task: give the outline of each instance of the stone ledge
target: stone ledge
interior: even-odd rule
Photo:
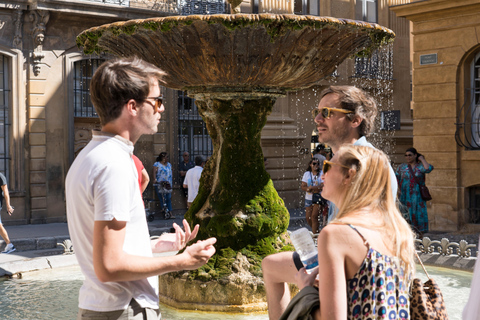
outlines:
[[[447,256],[436,253],[418,253],[419,257],[421,258],[423,263],[426,265],[454,269],[473,272],[477,258],[473,257],[466,258],[452,255]]]

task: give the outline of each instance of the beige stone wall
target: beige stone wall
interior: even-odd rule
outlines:
[[[427,176],[427,183],[434,199],[428,205],[430,228],[434,230],[455,230],[465,227],[468,196],[465,191],[467,187],[480,184],[480,151],[470,151],[458,146],[455,140],[455,134],[457,118],[464,102],[464,88],[469,87],[469,60],[473,52],[478,52],[479,44],[478,32],[480,28],[480,4],[476,1],[450,1],[434,0],[427,3],[415,3],[395,8],[397,14],[405,17],[413,22],[413,75],[414,145],[436,169]],[[437,54],[438,60],[437,64],[420,65],[420,55]]]

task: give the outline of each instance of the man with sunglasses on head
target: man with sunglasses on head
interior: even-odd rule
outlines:
[[[153,256],[153,253],[180,250],[197,235],[199,225],[192,230],[184,219],[182,228],[174,223],[175,233],[166,234],[155,240],[150,240],[143,202],[139,191],[138,174],[132,157],[135,142],[144,134],[155,134],[164,108],[159,84],[165,73],[156,67],[137,58],[121,58],[107,61],[100,66],[91,79],[90,92],[93,104],[99,116],[102,127],[100,131],[93,131],[91,141],[78,155],[69,170],[66,180],[66,195],[68,226],[78,262],[85,279],[79,294],[79,311],[76,319],[161,319],[158,302],[158,275],[174,271],[195,269],[205,264],[214,253],[215,238],[200,241],[186,248],[181,254],[173,256]]]
[[[364,91],[353,86],[331,86],[320,92],[321,99],[317,108],[311,111],[317,128],[319,142],[330,146],[334,155],[341,146],[350,144],[373,147],[365,138],[373,128],[375,118],[378,112],[377,106],[373,98]],[[287,307],[290,300],[290,294],[288,283],[295,283],[295,275],[303,266],[298,254],[294,252],[283,252],[271,255],[263,259],[262,264],[263,275],[266,289],[269,314],[269,319],[279,319]],[[393,170],[390,166],[390,172],[394,197],[396,198],[398,185]],[[334,218],[339,210],[330,202],[329,207],[329,221]],[[325,160],[324,164],[328,172],[329,162]]]

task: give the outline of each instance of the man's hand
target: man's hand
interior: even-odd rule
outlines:
[[[177,251],[183,249],[186,245],[186,244],[192,240],[197,236],[199,228],[198,223],[194,228],[192,232],[187,221],[184,218],[183,222],[184,230],[181,229],[180,226],[173,222],[173,226],[175,230],[175,233],[168,233],[164,234],[157,239],[152,242],[152,248],[153,252],[160,252]]]
[[[198,268],[202,266],[207,263],[210,258],[216,251],[215,247],[212,245],[216,243],[216,238],[211,238],[202,241],[198,241],[194,244],[186,248],[186,250],[181,254],[186,256],[184,261],[186,265],[185,270],[193,270]]]

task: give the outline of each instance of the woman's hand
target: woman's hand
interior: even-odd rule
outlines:
[[[296,285],[297,285],[300,290],[307,286],[314,286],[318,287],[318,265],[316,268],[312,269],[312,273],[307,273],[305,268],[301,268],[294,276]]]

